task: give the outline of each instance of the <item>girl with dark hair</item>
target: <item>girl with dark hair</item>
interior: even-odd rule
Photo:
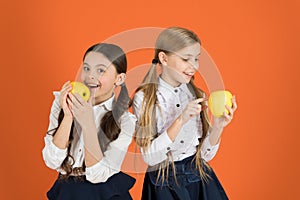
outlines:
[[[150,69],[143,81],[142,85],[137,90],[133,102],[133,109],[138,121],[135,137],[136,143],[140,146],[144,160],[149,166],[145,176],[142,197],[143,200],[200,200],[223,200],[228,199],[226,194],[213,171],[207,162],[213,158],[218,150],[221,136],[224,127],[230,123],[237,105],[234,97],[232,101],[233,107],[227,107],[229,113],[217,118],[213,119],[214,123],[211,126],[207,112],[206,98],[204,92],[195,86],[194,81],[194,75],[199,66],[198,61],[200,53],[200,41],[196,34],[191,31],[184,28],[174,27],[170,27],[161,32],[156,41],[154,58]],[[162,70],[161,74],[157,78],[156,71],[157,64],[161,66]]]
[[[46,164],[49,168],[59,171],[59,176],[53,186],[47,193],[47,197],[51,200],[85,200],[132,199],[128,190],[134,186],[135,179],[121,172],[120,169],[135,129],[136,117],[127,111],[130,99],[124,82],[126,77],[127,66],[127,62],[125,54],[121,48],[112,44],[101,43],[92,46],[84,54],[80,77],[82,82],[90,89],[91,96],[87,102],[78,94],[71,93],[72,87],[69,81],[64,84],[60,92],[54,92],[55,99],[52,105],[50,116],[50,122],[48,131],[45,137],[45,146],[42,152]],[[115,100],[114,89],[120,85],[121,89],[117,100]]]

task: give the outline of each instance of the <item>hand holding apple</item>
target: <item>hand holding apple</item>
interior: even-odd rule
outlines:
[[[74,81],[75,82],[71,82],[72,88],[71,93],[73,94],[77,93],[77,94],[81,95],[81,96],[85,101],[89,101],[88,100],[90,97],[90,92],[89,88],[85,85],[83,83]]]
[[[223,90],[217,90],[219,91],[215,91],[210,94],[209,99],[208,105],[211,112],[215,117],[220,117],[224,115],[224,112],[226,112],[226,114],[230,114],[229,113],[228,109],[226,109],[226,105],[230,107],[232,107],[232,95],[229,91]]]
[[[236,98],[228,91],[224,91],[223,89],[222,91],[218,91],[212,92],[209,98],[209,107],[213,115],[214,127],[220,130],[227,126],[230,123],[233,118],[234,112],[236,111],[237,107]]]

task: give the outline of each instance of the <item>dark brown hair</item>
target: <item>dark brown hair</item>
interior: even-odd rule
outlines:
[[[104,152],[110,142],[117,139],[120,133],[120,118],[127,109],[130,100],[127,89],[125,83],[121,85],[120,93],[116,101],[113,102],[113,107],[112,111],[108,111],[102,118],[100,124],[100,129],[98,133],[98,138],[101,149]],[[127,69],[127,61],[126,56],[124,52],[120,47],[113,44],[101,43],[94,45],[87,49],[83,57],[83,61],[89,52],[96,52],[100,53],[106,57],[112,64],[115,67],[118,74],[122,73],[126,73]],[[67,155],[60,167],[67,173],[61,177],[66,180],[72,172],[76,175],[82,174],[85,170],[85,164],[83,161],[83,166],[78,168],[73,168],[73,164],[75,163],[74,159],[70,153],[70,151],[73,139],[73,134],[76,134],[76,129],[73,121],[69,138]],[[63,110],[61,109],[58,119],[58,126],[52,136],[54,136],[64,116]],[[47,131],[49,132],[53,130]]]

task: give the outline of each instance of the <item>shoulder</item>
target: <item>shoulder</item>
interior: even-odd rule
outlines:
[[[143,100],[144,96],[144,92],[141,90],[139,90],[139,91],[135,93],[133,100],[134,102],[141,101]]]
[[[60,97],[60,92],[56,91],[53,92],[54,99],[52,105],[52,110],[55,109],[60,109],[60,105],[59,101]]]
[[[128,112],[123,112],[125,113],[121,116],[120,121],[120,123],[121,133],[127,133],[125,134],[130,135],[132,136],[135,130],[137,119],[132,113]]]
[[[122,124],[123,123],[128,122],[133,123],[135,124],[137,120],[136,116],[130,112],[129,111],[125,111],[121,117],[120,119]]]
[[[53,91],[54,101],[58,101],[59,103],[60,93],[59,91],[58,91]]]

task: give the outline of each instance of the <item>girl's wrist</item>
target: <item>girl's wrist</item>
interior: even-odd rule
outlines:
[[[182,115],[180,115],[175,121],[176,125],[180,127],[182,127],[184,124]]]
[[[97,132],[96,127],[97,126],[93,123],[84,123],[86,124],[82,125],[81,126],[83,133],[84,134],[91,132]]]
[[[64,116],[63,120],[67,122],[73,122],[73,116],[71,115],[64,115]]]
[[[222,132],[224,127],[219,125],[220,124],[214,123],[212,127],[213,131],[218,132]]]

